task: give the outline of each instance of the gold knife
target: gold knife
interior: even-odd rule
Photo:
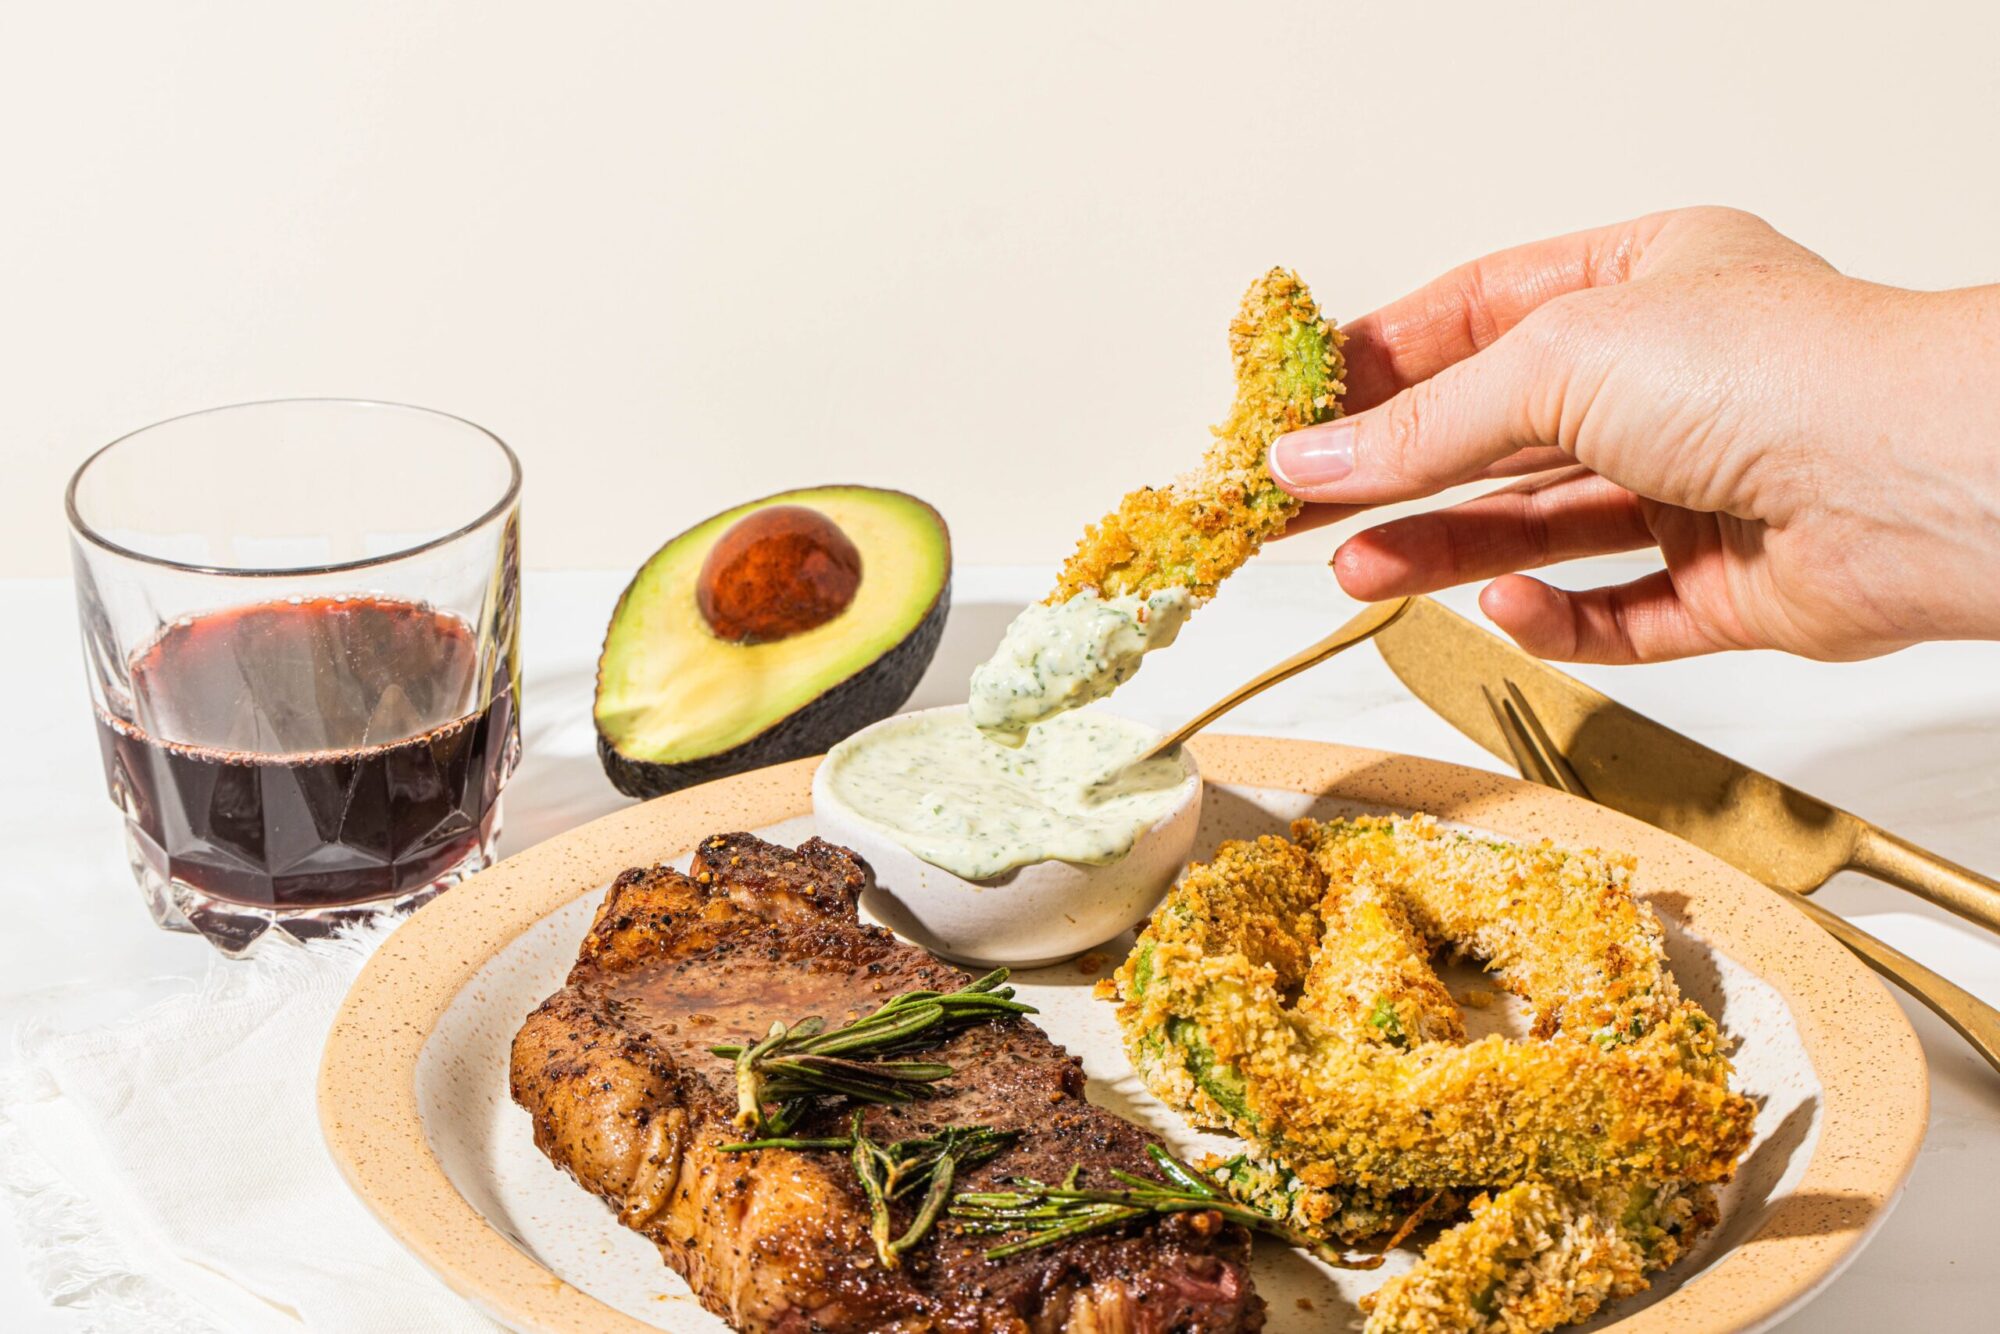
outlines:
[[[1388,666],[1420,699],[1485,749],[1511,762],[1512,753],[1481,686],[1511,680],[1529,701],[1553,740],[1599,802],[1680,836],[1773,887],[1806,895],[1842,870],[1854,870],[1908,891],[1983,926],[2000,932],[2000,883],[1936,855],[1853,815],[1728,758],[1618,703],[1435,602],[1421,596],[1374,640]]]
[[[1851,951],[1869,967],[1919,1001],[1960,1034],[1995,1070],[2000,1070],[2000,1011],[1904,954],[1799,894],[1781,895]],[[1552,744],[1518,686],[1508,682],[1504,701],[1487,692],[1489,707],[1513,751],[1522,777],[1591,801],[1592,797],[1563,755]]]

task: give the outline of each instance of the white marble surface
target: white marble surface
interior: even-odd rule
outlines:
[[[2000,645],[1930,645],[1876,662],[1827,666],[1756,653],[1627,670],[1581,668],[1576,673],[1639,710],[1960,861],[1991,870],[2000,857]],[[66,581],[0,581],[0,615],[11,649],[0,661],[6,763],[0,766],[0,839],[7,850],[0,946],[0,1029],[11,1028],[28,994],[62,986],[80,1019],[118,1012],[207,966],[205,944],[153,928],[124,867],[115,814],[103,793]],[[1826,1293],[1782,1327],[1790,1334],[1846,1334],[1918,1327],[1942,1333],[1993,1329],[2000,1273],[1988,1254],[1995,1183],[2000,1183],[2000,1079],[1918,1006],[1906,1004],[1931,1062],[1932,1125],[1904,1201],[1870,1247]],[[596,648],[623,575],[532,574],[526,596],[526,759],[508,794],[505,850],[515,849],[623,804],[597,768],[588,718]],[[1192,622],[1174,652],[1157,657],[1117,698],[1119,711],[1166,725],[1344,617],[1351,607],[1323,569],[1276,565],[1247,570]],[[1407,695],[1372,652],[1357,651],[1258,697],[1224,724],[1228,729],[1343,741],[1496,769],[1502,766]],[[2000,943],[1898,892],[1849,876],[1831,884],[1820,900],[1993,1002],[2000,1003]],[[1046,571],[991,567],[960,570],[947,640],[912,706],[959,701],[966,676],[1019,606],[1045,586]],[[25,1279],[13,1233],[0,1221],[0,1329],[36,1334],[81,1328],[71,1317],[42,1306]],[[1608,560],[1567,574],[1575,583],[1624,579],[1641,566]],[[1459,610],[1473,610],[1469,592],[1443,598]]]

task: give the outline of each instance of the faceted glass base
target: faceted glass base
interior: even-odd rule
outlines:
[[[405,915],[493,862],[501,825],[499,803],[496,799],[464,857],[425,881],[386,897],[362,902],[297,907],[251,904],[216,897],[164,871],[150,854],[153,846],[133,821],[126,821],[127,857],[155,922],[165,929],[200,934],[229,958],[247,958],[273,930],[298,942],[328,937],[346,927],[384,915]]]

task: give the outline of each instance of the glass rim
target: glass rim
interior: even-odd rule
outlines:
[[[493,431],[456,414],[412,404],[378,399],[306,396],[237,402],[178,414],[128,431],[93,451],[73,472],[65,489],[65,511],[72,536],[115,555],[150,565],[202,575],[251,578],[312,576],[368,569],[389,564],[435,549],[471,534],[507,512],[518,502],[523,478],[519,459],[510,446]],[[77,491],[88,469],[120,445],[155,429],[194,418],[251,408],[309,404],[395,409],[447,420],[467,427],[495,445],[508,465],[508,482],[499,498],[470,521],[439,536],[386,553],[348,561],[294,566],[238,566],[192,563],[133,549],[110,539],[84,520],[78,509]]]

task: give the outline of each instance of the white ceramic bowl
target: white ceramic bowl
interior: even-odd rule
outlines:
[[[1128,855],[1102,866],[1045,859],[989,879],[971,881],[917,857],[882,826],[855,811],[831,790],[829,765],[821,764],[811,788],[817,834],[861,854],[874,871],[874,885],[863,895],[863,906],[877,921],[936,954],[973,967],[1034,968],[1065,961],[1132,928],[1154,908],[1192,851],[1202,802],[1202,784],[1190,750],[1182,748],[1182,764],[1195,780],[1178,806],[1140,834]],[[906,722],[908,714],[886,719],[855,736]]]

